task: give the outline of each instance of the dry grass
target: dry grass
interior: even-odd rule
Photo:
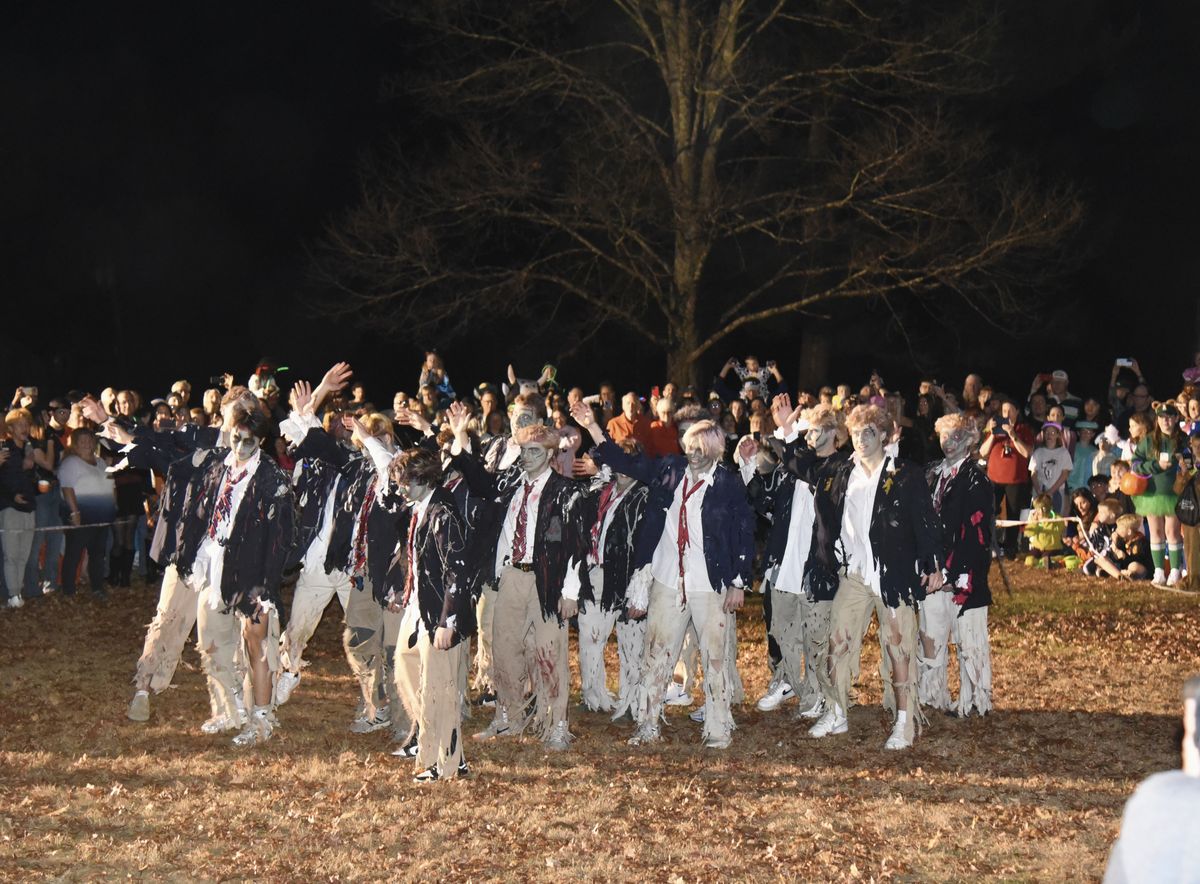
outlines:
[[[662,747],[632,750],[623,743],[629,731],[600,716],[573,712],[574,752],[550,757],[535,742],[513,741],[468,749],[474,777],[433,787],[414,786],[408,764],[389,757],[387,736],[346,733],[355,700],[332,611],[317,633],[306,679],[282,714],[278,738],[245,754],[196,731],[208,708],[194,649],[189,646],[175,689],[156,699],[151,723],[139,726],[124,719],[129,677],[155,600],[156,588],[134,589],[105,606],[55,599],[1,616],[0,875],[7,880],[141,878],[149,879],[404,880],[554,879],[684,881],[732,879],[1074,880],[1101,876],[1124,802],[1141,777],[1177,763],[1174,745],[1180,681],[1200,668],[1194,640],[1200,620],[1196,598],[1063,575],[1049,578],[1016,567],[1013,597],[1001,596],[992,613],[997,713],[965,724],[938,716],[913,750],[896,756],[881,750],[888,728],[878,704],[877,647],[863,664],[862,707],[852,710],[849,735],[811,742],[788,710],[764,715],[743,707],[733,749],[716,755],[700,748],[697,727],[675,709]],[[751,699],[766,686],[761,615],[756,605],[742,620],[741,668]]]

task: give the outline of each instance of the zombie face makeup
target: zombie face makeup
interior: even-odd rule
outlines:
[[[805,437],[807,445],[819,456],[826,456],[832,453],[836,446],[836,431],[833,427],[814,425],[807,430]]]
[[[434,490],[429,486],[424,484],[417,480],[405,480],[397,484],[398,491],[407,503],[414,504],[423,500]]]
[[[245,463],[250,460],[258,449],[258,440],[250,431],[240,427],[235,427],[230,433],[230,446],[238,463]]]
[[[685,454],[689,467],[694,474],[702,474],[711,468],[715,462],[713,458],[704,453],[702,449],[698,446],[692,446],[685,450]]]
[[[529,478],[537,478],[549,465],[551,452],[542,446],[534,443],[521,446],[520,460],[522,468]]]
[[[850,431],[854,450],[860,459],[873,460],[881,456],[885,440],[883,436],[873,424],[867,424]]]
[[[954,462],[965,456],[969,451],[971,444],[971,435],[962,428],[940,432],[939,441],[947,461]]]

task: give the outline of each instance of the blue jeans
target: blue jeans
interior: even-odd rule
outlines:
[[[63,533],[58,531],[45,531],[35,534],[24,578],[24,593],[26,597],[35,597],[41,594],[40,585],[48,581],[55,590],[59,587],[59,567],[64,545]],[[56,483],[50,492],[38,495],[36,499],[35,528],[61,527],[63,523],[61,516],[61,489]],[[45,546],[45,563],[39,567],[42,546]]]

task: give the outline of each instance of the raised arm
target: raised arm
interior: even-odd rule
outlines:
[[[656,459],[650,458],[643,454],[632,456],[628,454],[607,438],[596,422],[590,408],[578,402],[571,410],[572,417],[587,431],[596,444],[592,454],[597,463],[609,465],[613,470],[632,477],[646,484],[653,483],[656,472]]]

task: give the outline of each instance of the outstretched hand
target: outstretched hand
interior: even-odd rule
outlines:
[[[302,380],[297,380],[292,387],[292,397],[294,410],[300,415],[306,416],[312,413],[313,409],[313,393],[311,385],[307,382]]]
[[[739,443],[736,451],[738,459],[741,463],[750,463],[757,453],[757,444],[753,438],[746,436]]]
[[[771,412],[777,426],[786,433],[791,432],[794,414],[790,394],[784,393],[773,397],[771,405]]]
[[[358,417],[350,414],[344,414],[342,417],[343,426],[348,430],[352,431],[352,438],[356,438],[361,442],[370,437],[370,434],[365,426]]]
[[[420,412],[407,408],[403,408],[395,411],[395,423],[416,429],[423,434],[430,432],[432,425]]]
[[[318,409],[326,397],[345,388],[352,375],[352,370],[349,364],[345,362],[338,362],[326,372],[318,386],[313,392],[313,400],[312,407],[314,412]]]
[[[455,436],[465,435],[471,418],[471,413],[467,406],[462,402],[456,401],[450,404],[446,413],[448,424]]]
[[[88,396],[81,400],[79,404],[84,417],[96,424],[103,424],[108,420],[109,416],[100,403],[92,397]]]

